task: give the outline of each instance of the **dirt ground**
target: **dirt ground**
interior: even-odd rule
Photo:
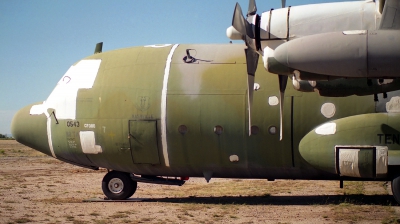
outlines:
[[[87,199],[104,199],[101,187],[101,181],[107,170],[94,171],[73,166],[44,155],[20,144],[12,140],[1,140],[0,145],[0,223],[156,223],[400,223],[400,208],[391,196],[390,183],[378,182],[344,182],[344,189],[340,189],[338,181],[308,181],[278,180],[273,182],[259,180],[212,179],[208,185],[203,178],[192,178],[181,187],[138,183],[138,188],[133,198],[138,199],[125,202],[83,202]]]

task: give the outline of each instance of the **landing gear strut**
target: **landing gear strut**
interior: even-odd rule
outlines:
[[[103,192],[109,199],[114,200],[123,200],[128,198],[132,196],[135,192],[137,188],[137,182],[132,180],[129,173],[127,173],[116,171],[112,171],[107,173],[104,177],[102,181],[102,188]]]
[[[391,183],[392,192],[394,197],[398,204],[399,203],[400,205],[400,176],[399,176],[395,178],[394,178]]]

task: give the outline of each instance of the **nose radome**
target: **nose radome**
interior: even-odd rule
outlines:
[[[16,113],[13,118],[11,125],[11,131],[13,136],[18,142],[41,152],[51,156],[51,154],[48,142],[47,129],[47,118],[45,114],[35,115],[30,115],[30,110],[34,104],[32,104],[23,108]]]

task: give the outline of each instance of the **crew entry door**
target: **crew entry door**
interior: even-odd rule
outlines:
[[[160,164],[159,155],[157,133],[157,120],[130,120],[129,123],[129,134],[130,144],[133,162],[136,164]]]

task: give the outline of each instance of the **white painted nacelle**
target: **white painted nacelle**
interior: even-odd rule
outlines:
[[[317,4],[290,7],[266,11],[259,16],[260,22],[256,22],[257,16],[248,17],[248,21],[253,29],[253,33],[260,33],[252,41],[248,42],[253,49],[257,49],[258,53],[263,56],[263,59],[266,64],[270,53],[280,45],[294,39],[322,33],[338,32],[346,30],[374,30],[378,29],[381,15],[377,9],[378,5],[375,1],[370,0],[366,1],[344,2]],[[242,35],[233,27],[227,28],[227,36],[232,40],[237,40],[244,39]],[[257,28],[260,32],[254,32]]]

